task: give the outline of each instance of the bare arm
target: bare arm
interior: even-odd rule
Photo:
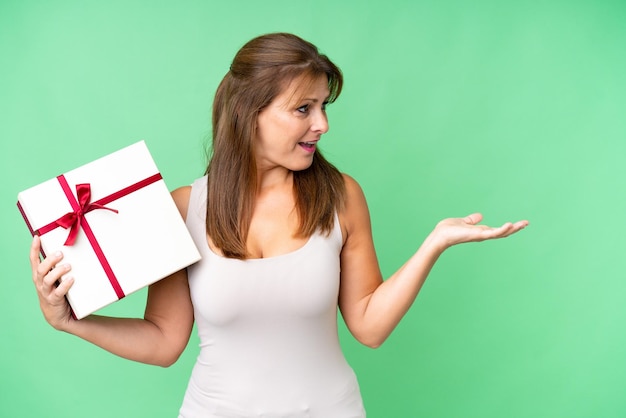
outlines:
[[[193,310],[190,297],[186,270],[182,270],[150,286],[148,292],[147,303],[143,319],[135,318],[114,318],[94,315],[78,320],[72,319],[65,295],[73,283],[72,279],[65,280],[56,288],[55,283],[72,267],[62,264],[62,254],[53,254],[41,262],[39,258],[40,241],[36,236],[31,247],[30,256],[34,282],[45,319],[55,328],[77,336],[119,356],[135,361],[163,366],[168,366],[174,363],[183,351],[189,339],[193,323]],[[172,194],[182,216],[186,216],[190,187],[175,190]]]
[[[342,226],[344,230],[345,241],[341,256],[341,283],[339,301],[339,306],[345,321],[352,334],[362,343],[371,347],[377,347],[384,342],[411,306],[436,261],[446,248],[460,243],[507,237],[527,226],[528,222],[507,223],[497,229],[478,224],[482,219],[481,214],[474,214],[464,218],[445,219],[439,223],[411,258],[387,280],[383,281],[373,243],[369,213],[364,196],[356,181],[346,176],[348,198],[345,211],[342,215]]]

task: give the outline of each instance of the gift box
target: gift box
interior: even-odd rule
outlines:
[[[19,193],[17,205],[33,235],[40,235],[43,256],[59,250],[64,254],[63,262],[73,266],[69,274],[76,280],[68,293],[67,298],[76,318],[81,319],[97,310],[194,263],[200,259],[200,255],[144,141],[141,141]]]

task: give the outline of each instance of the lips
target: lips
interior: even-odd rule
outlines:
[[[297,144],[301,146],[301,147],[307,151],[311,152],[315,151],[317,141],[311,141],[309,142],[301,142]]]

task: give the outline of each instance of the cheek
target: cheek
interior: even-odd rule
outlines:
[[[305,120],[300,120],[291,115],[285,114],[266,114],[258,116],[257,123],[256,145],[267,150],[274,149],[278,150],[287,148],[291,149],[306,136],[310,126]]]
[[[256,139],[252,142],[256,153],[264,156],[277,155],[285,152],[286,145],[289,141],[286,140],[283,132],[275,127],[271,128],[267,127],[261,131],[257,131]]]

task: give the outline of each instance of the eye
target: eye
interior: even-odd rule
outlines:
[[[325,111],[327,107],[327,106],[329,103],[330,102],[326,101],[322,103],[322,110],[324,110]]]
[[[304,114],[308,113],[309,109],[309,104],[307,104],[295,109],[299,112]]]

